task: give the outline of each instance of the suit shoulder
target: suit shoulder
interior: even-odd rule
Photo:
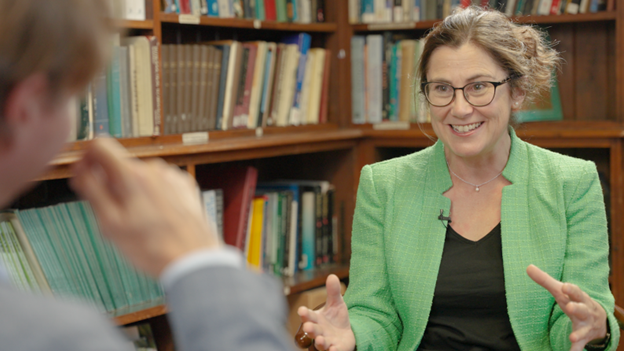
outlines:
[[[375,174],[382,173],[395,172],[407,169],[411,172],[415,171],[424,170],[430,162],[430,160],[434,153],[434,147],[432,146],[407,155],[398,157],[375,163],[370,165]]]
[[[76,350],[129,350],[129,345],[121,334],[108,319],[89,306],[67,301],[62,301],[49,297],[20,292],[4,287],[0,287],[0,336],[6,349],[23,350],[66,350],[71,351]]]

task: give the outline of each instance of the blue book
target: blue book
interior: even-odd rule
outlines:
[[[363,23],[371,23],[375,21],[375,12],[374,1],[376,0],[361,0],[361,19]]]
[[[263,82],[260,112],[258,119],[257,126],[262,126],[262,118],[267,108],[268,94],[270,78],[270,69],[273,52],[271,49],[267,51],[266,59],[264,75]]]
[[[389,101],[390,106],[389,113],[389,120],[394,121],[398,121],[398,87],[399,81],[397,75],[398,70],[400,73],[400,69],[397,65],[397,44],[393,44],[392,47],[390,70]]]
[[[223,50],[220,77],[219,84],[219,88],[217,104],[217,110],[215,130],[221,130],[223,115],[224,102],[226,81],[228,68],[230,49],[230,45],[226,45],[222,46],[215,46],[215,48],[219,50]]]
[[[219,11],[218,0],[206,0],[207,2],[207,6],[208,14],[206,15],[213,17],[219,17]]]
[[[299,125],[301,122],[301,117],[300,104],[302,87],[305,74],[305,69],[307,61],[308,53],[311,43],[311,36],[306,33],[301,33],[285,37],[283,41],[286,44],[295,44],[298,46],[300,55],[297,72],[295,91],[293,105],[290,112],[289,119],[289,125]]]
[[[94,88],[93,103],[95,126],[95,135],[105,135],[109,134],[109,123],[107,93],[106,73],[103,72],[94,78]]]
[[[116,46],[113,49],[112,61],[108,71],[109,74],[107,78],[109,127],[110,135],[116,138],[122,138],[121,100],[120,91],[120,76],[121,52],[120,47]]]

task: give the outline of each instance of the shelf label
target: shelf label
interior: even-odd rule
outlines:
[[[259,127],[255,129],[255,133],[256,137],[262,137],[263,135],[263,128],[261,127]]]
[[[263,23],[259,20],[257,19],[253,21],[253,27],[256,29],[261,29],[261,23]]]
[[[199,144],[203,144],[208,143],[209,139],[209,135],[208,132],[194,132],[192,133],[186,133],[182,134],[182,141],[184,145]]]
[[[410,129],[410,123],[405,121],[387,121],[385,122],[384,122],[373,124],[373,129],[376,130],[406,130]]]
[[[193,24],[197,25],[200,24],[200,16],[196,15],[188,14],[183,14],[179,15],[179,23],[182,24]]]
[[[416,28],[416,22],[405,22],[401,23],[391,23],[369,24],[367,29],[372,30],[390,30],[411,29]]]

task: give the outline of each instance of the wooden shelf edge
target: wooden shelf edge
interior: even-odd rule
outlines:
[[[210,155],[229,154],[233,152],[244,153],[248,151],[254,154],[253,158],[264,157],[261,155],[273,156],[270,151],[279,149],[281,154],[285,155],[301,153],[301,148],[306,145],[311,152],[336,150],[345,148],[345,142],[353,143],[362,136],[361,131],[356,129],[336,129],[327,128],[315,130],[289,133],[278,133],[259,136],[249,136],[219,139],[200,144],[184,144],[180,141],[171,143],[147,143],[137,146],[125,145],[129,153],[135,157],[142,158],[161,157],[167,159],[187,159],[201,155]],[[62,152],[51,162],[49,171],[37,180],[61,179],[70,177],[70,166],[79,159],[88,142],[82,142],[79,149]],[[227,156],[222,162],[228,161]],[[137,141],[131,139],[131,144]],[[156,141],[160,138],[152,138]]]
[[[119,20],[115,20],[115,23],[118,28],[131,29],[143,29],[150,30],[154,28],[154,21],[152,20],[136,21],[138,20],[129,20],[117,19]]]
[[[297,293],[319,287],[324,286],[327,276],[334,273],[340,279],[344,279],[348,277],[349,273],[349,265],[347,264],[336,263],[326,267],[316,268],[312,270],[300,272],[296,273],[294,277],[283,278],[284,288],[284,294],[288,295]]]
[[[113,318],[114,322],[119,325],[125,325],[133,323],[155,317],[163,315],[167,313],[167,307],[163,304],[159,304],[159,305],[129,313],[114,317]]]
[[[332,264],[325,267],[313,269],[313,270],[298,273],[293,277],[283,278],[285,296],[286,295],[297,293],[318,287],[324,286],[326,278],[330,274],[335,274],[341,279],[347,278],[349,273],[349,268],[348,264]],[[118,325],[126,325],[159,316],[167,314],[167,306],[160,300],[158,305],[150,307],[133,312],[113,317],[114,322]]]
[[[318,32],[335,32],[338,26],[334,23],[312,23],[308,24],[284,22],[263,21],[250,19],[228,18],[220,18],[204,16],[198,16],[182,15],[167,13],[159,13],[161,23],[171,23],[206,26],[225,27],[272,30],[291,31]]]
[[[616,122],[604,121],[558,121],[556,122],[528,122],[519,124],[514,128],[519,137],[543,138],[584,139],[612,139],[624,137],[624,125]],[[411,123],[409,129],[401,130],[375,130],[372,124],[354,125],[354,128],[360,129],[365,137],[382,138],[428,138],[426,134],[435,137],[431,123]]]
[[[602,11],[595,13],[577,14],[549,15],[534,16],[532,15],[511,17],[514,21],[519,23],[536,24],[572,23],[587,22],[612,21],[616,19],[616,11]],[[352,24],[352,29],[356,32],[400,30],[423,30],[431,28],[438,22],[442,21],[443,19],[429,20],[414,22],[390,23]]]

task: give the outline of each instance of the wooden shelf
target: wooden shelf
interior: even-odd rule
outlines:
[[[284,286],[284,294],[287,295],[293,294],[319,287],[324,286],[327,276],[334,273],[340,279],[344,279],[348,277],[349,273],[349,264],[333,264],[328,266],[307,271],[299,272],[293,277],[283,278]]]
[[[163,315],[167,313],[167,308],[161,301],[158,305],[146,308],[133,312],[114,317],[113,316],[113,320],[119,325],[125,325],[141,321],[158,316]]]
[[[298,273],[293,277],[287,278],[283,278],[284,288],[284,294],[287,295],[301,292],[307,290],[325,285],[325,280],[329,274],[335,274],[341,279],[347,278],[349,273],[349,266],[342,264],[333,264],[326,267]],[[113,317],[116,324],[121,325],[125,325],[145,320],[151,318],[167,314],[167,308],[162,301],[157,301],[155,307],[153,301],[150,307],[145,307],[148,303],[142,306],[135,306],[136,311]]]
[[[624,137],[624,127],[618,123],[606,121],[561,121],[557,122],[529,122],[518,125],[515,129],[518,136],[532,143],[543,147],[554,148],[609,148],[616,139]],[[430,145],[434,142],[427,136],[436,137],[430,123],[422,123],[421,125],[411,124],[410,129],[402,130],[374,130],[372,124],[367,124],[359,126],[364,136],[371,137],[375,140],[375,145],[379,147],[425,147]]]
[[[263,21],[247,19],[227,18],[222,18],[203,16],[182,15],[161,13],[160,18],[161,22],[166,23],[174,23],[195,25],[221,27],[226,27],[252,29],[311,32],[335,32],[337,28],[336,23],[316,23],[306,24],[282,22]]]
[[[562,23],[592,22],[605,21],[614,21],[616,18],[616,12],[612,11],[605,11],[594,13],[573,15],[571,14],[540,16],[516,16],[512,17],[516,22],[523,23],[545,24]],[[441,19],[430,20],[415,22],[393,23],[356,24],[352,25],[353,30],[357,32],[374,31],[410,30],[425,30],[431,28],[436,23],[441,21]]]
[[[137,21],[135,20],[116,20],[115,23],[117,27],[127,29],[144,29],[148,30],[153,29],[154,25],[154,21],[152,20]]]
[[[329,151],[351,148],[355,146],[362,133],[359,129],[338,129],[334,127],[301,128],[301,132],[280,133],[270,130],[262,136],[256,136],[254,131],[240,131],[244,136],[219,139],[215,138],[204,144],[183,144],[180,136],[150,137],[124,140],[120,140],[132,156],[140,158],[162,157],[169,162],[181,166],[233,161],[241,160]],[[82,151],[88,142],[77,142],[68,147],[72,149],[59,154],[51,163],[51,169],[40,180],[59,179],[71,177],[70,166],[81,157]]]

